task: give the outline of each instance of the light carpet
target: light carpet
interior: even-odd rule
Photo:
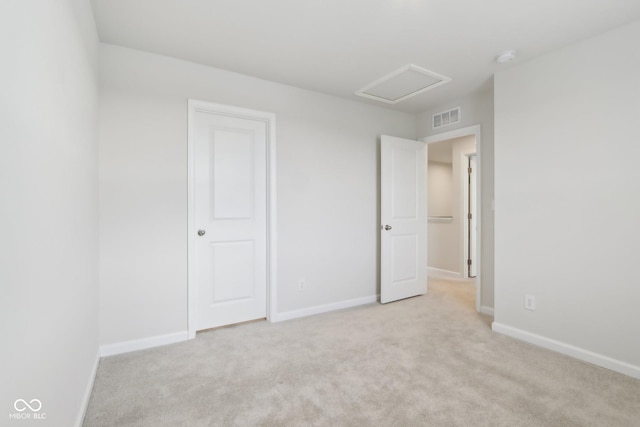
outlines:
[[[490,329],[490,318],[474,311],[474,288],[473,283],[431,280],[427,295],[384,305],[373,304],[275,324],[264,322],[246,324],[202,333],[192,341],[101,359],[84,426],[512,426],[640,426],[640,381],[608,370],[493,333]]]

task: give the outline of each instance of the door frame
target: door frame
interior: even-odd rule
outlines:
[[[476,200],[478,195],[477,180],[478,176],[477,171],[477,151],[473,153],[462,154],[462,160],[466,166],[462,172],[464,185],[462,186],[463,190],[463,206],[464,210],[461,217],[464,221],[463,224],[463,241],[464,261],[463,276],[466,278],[472,278],[469,274],[469,269],[467,264],[467,260],[470,259],[469,246],[469,236],[470,234],[468,214],[471,213],[469,207],[470,188],[469,183],[469,176],[468,169],[471,157],[475,157],[475,167],[476,171],[474,171],[476,191]],[[472,261],[476,266],[476,278],[478,277],[477,266],[478,266],[477,257],[478,252],[477,237],[477,224],[476,226],[475,247],[476,258],[472,259]],[[478,219],[477,204],[475,205],[475,215],[476,225]]]
[[[194,136],[195,114],[199,112],[215,114],[264,122],[266,126],[266,152],[267,198],[266,202],[267,216],[266,230],[267,234],[267,311],[267,321],[272,321],[276,318],[277,272],[277,258],[276,163],[276,115],[272,113],[192,99],[188,99],[188,162],[187,253],[188,269],[187,273],[188,323],[188,338],[193,339],[196,335],[197,286],[195,282],[196,274],[196,244],[197,225],[195,221],[195,163]]]
[[[428,144],[452,139],[461,137],[474,135],[476,142],[476,165],[477,169],[476,182],[476,201],[477,223],[476,260],[477,258],[476,280],[476,311],[480,313],[481,309],[482,281],[481,282],[482,272],[482,215],[481,210],[482,202],[481,179],[482,164],[481,135],[481,124],[470,126],[436,134],[418,139]],[[462,274],[464,278],[465,273],[463,268]]]

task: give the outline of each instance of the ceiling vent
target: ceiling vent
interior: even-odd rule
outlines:
[[[354,93],[359,96],[391,104],[395,104],[447,83],[452,79],[412,64],[409,64],[379,79]]]
[[[461,114],[460,107],[455,108],[444,112],[432,115],[432,129],[435,129],[455,124],[460,122],[461,118]]]

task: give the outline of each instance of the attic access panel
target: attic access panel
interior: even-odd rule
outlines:
[[[367,98],[391,104],[395,104],[447,83],[452,79],[413,64],[409,64],[383,77],[364,87],[355,93],[358,96]]]

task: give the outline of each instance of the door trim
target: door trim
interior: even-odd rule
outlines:
[[[187,231],[188,235],[187,248],[188,275],[187,280],[188,314],[187,320],[188,326],[188,338],[193,339],[196,335],[197,285],[195,281],[195,271],[196,261],[195,252],[197,227],[195,223],[195,203],[194,192],[195,188],[194,147],[194,119],[197,112],[211,113],[233,117],[261,121],[265,123],[267,131],[266,139],[267,151],[267,242],[267,321],[276,321],[277,271],[277,256],[276,165],[276,115],[272,113],[213,103],[199,100],[188,99],[188,208]]]
[[[468,264],[466,264],[466,260],[470,259],[470,231],[468,215],[470,212],[469,206],[470,190],[468,169],[471,157],[475,157],[476,163],[475,165],[476,171],[474,170],[476,182],[476,199],[478,194],[477,181],[477,151],[473,153],[461,154],[462,162],[466,165],[462,171],[463,187],[463,213],[461,218],[463,218],[463,258],[465,263],[463,267],[463,278],[478,278],[478,273],[476,269],[476,276],[470,276],[469,271]],[[478,251],[477,240],[477,226],[476,228],[475,251],[476,257],[472,261],[477,266],[478,265],[477,258]],[[475,208],[476,224],[478,219],[477,206],[476,204]]]
[[[482,204],[481,175],[482,170],[481,129],[481,125],[478,124],[421,138],[419,140],[428,144],[443,141],[460,137],[474,135],[476,140],[476,165],[477,169],[476,182],[477,189],[476,194],[477,230],[476,253],[477,264],[476,271],[476,311],[479,312],[481,307],[482,283],[481,279],[482,275],[482,213],[481,208]]]

